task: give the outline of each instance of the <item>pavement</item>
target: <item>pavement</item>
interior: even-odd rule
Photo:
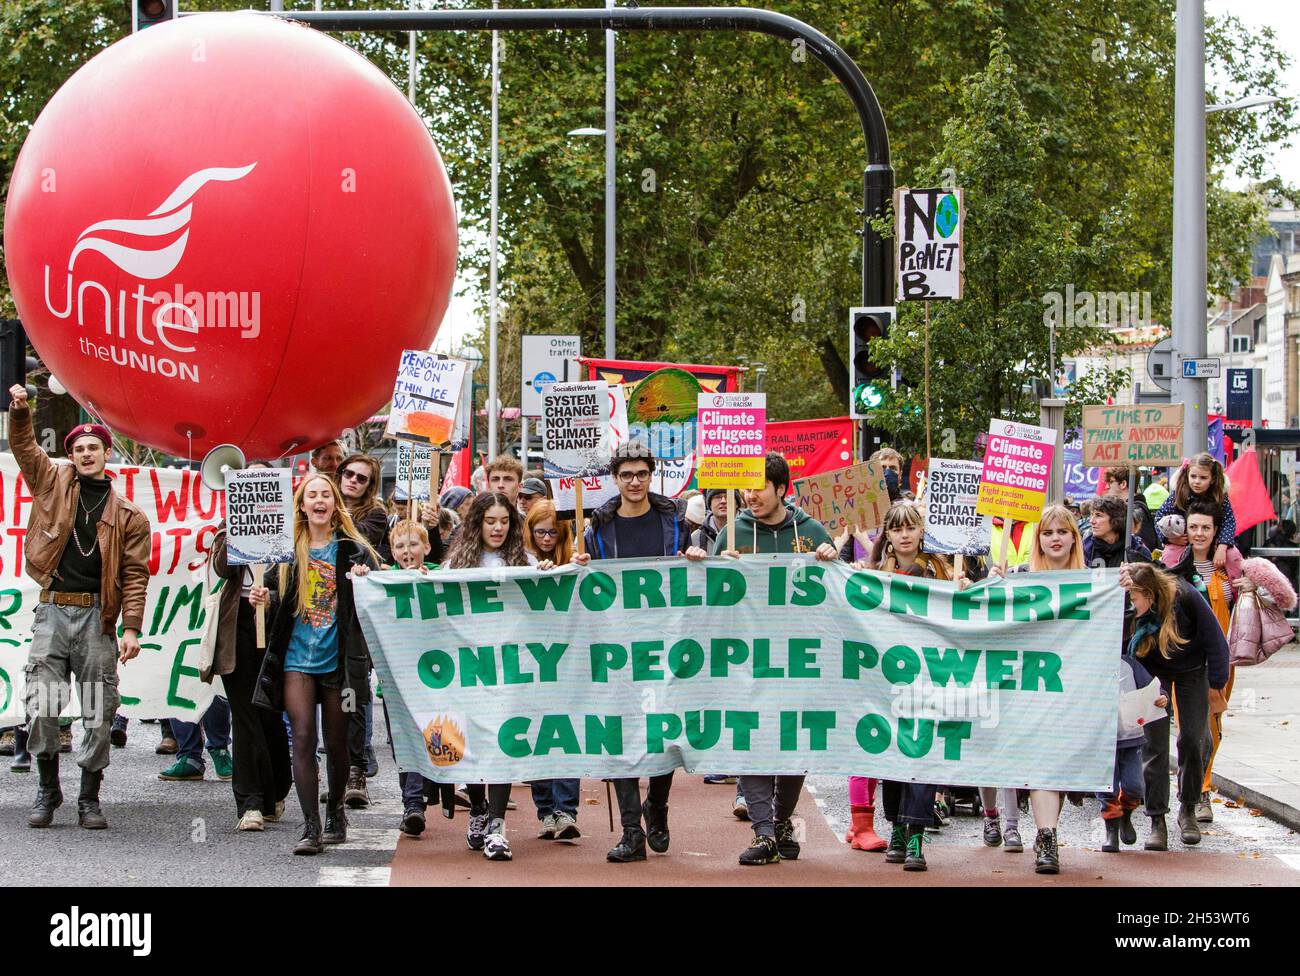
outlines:
[[[1292,643],[1261,665],[1237,669],[1229,711],[1225,713],[1224,737],[1214,764],[1213,779],[1216,790],[1295,830],[1300,830],[1300,644]]]
[[[583,781],[578,819],[583,836],[574,843],[538,840],[536,814],[527,785],[517,784],[506,828],[515,854],[511,863],[491,863],[464,845],[465,811],[449,821],[431,809],[425,834],[407,838],[397,829],[401,808],[396,772],[379,722],[375,730],[381,770],[370,783],[371,808],[350,812],[349,842],[314,858],[291,855],[302,823],[294,792],[284,821],[259,833],[237,833],[231,785],[215,779],[210,762],[202,782],[164,782],[156,776],[172,759],[154,754],[159,727],[133,721],[127,747],[114,750],[102,793],[109,831],[83,831],[75,824],[76,767],[72,756],[63,756],[64,803],[52,828],[34,831],[24,824],[37,787],[34,773],[14,774],[0,757],[0,886],[30,886],[57,883],[104,886],[543,886],[891,886],[1295,886],[1300,884],[1300,834],[1294,829],[1299,798],[1295,707],[1300,707],[1300,647],[1292,646],[1261,667],[1239,670],[1216,774],[1222,794],[1214,796],[1215,821],[1195,849],[1173,840],[1166,854],[1141,850],[1148,824],[1138,816],[1139,844],[1119,854],[1101,854],[1102,829],[1096,800],[1064,808],[1059,831],[1063,872],[1056,876],[1034,875],[1031,849],[1017,855],[982,845],[980,817],[955,815],[947,826],[929,835],[927,873],[906,873],[877,855],[851,851],[842,839],[849,815],[845,777],[809,777],[795,820],[804,845],[799,860],[742,869],[735,860],[751,839],[750,826],[732,816],[733,786],[704,784],[699,776],[677,773],[670,801],[671,848],[640,863],[617,865],[604,861],[619,834],[610,830],[604,783]],[[1024,813],[1020,830],[1029,846],[1035,833],[1032,816]]]

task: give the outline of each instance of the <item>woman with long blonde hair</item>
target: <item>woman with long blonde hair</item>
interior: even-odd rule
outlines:
[[[1178,824],[1185,845],[1198,844],[1201,838],[1195,807],[1201,795],[1210,738],[1208,729],[1211,688],[1221,694],[1230,676],[1227,641],[1208,601],[1187,582],[1149,564],[1136,563],[1124,566],[1120,583],[1128,590],[1136,616],[1130,647],[1147,671],[1160,681],[1163,694],[1174,698],[1178,709]],[[1169,811],[1169,722],[1160,721],[1144,725],[1143,766],[1146,811],[1151,820],[1151,834],[1144,847],[1149,850],[1167,850],[1166,816]]]
[[[321,853],[324,844],[345,843],[347,826],[343,798],[349,763],[348,716],[342,707],[344,689],[349,689],[354,706],[369,701],[369,657],[354,606],[350,572],[357,566],[361,574],[379,565],[378,555],[353,524],[337,484],[326,475],[312,475],[301,483],[294,495],[294,562],[280,566],[279,583],[280,602],[272,622],[267,651],[268,662],[278,662],[281,668],[263,667],[263,678],[270,678],[268,695],[274,708],[282,703],[292,725],[294,781],[304,816],[303,833],[293,853],[309,855]],[[325,824],[322,830],[316,756],[316,706],[321,710],[329,783]],[[267,587],[252,587],[248,600],[255,606],[266,606],[270,600]]]

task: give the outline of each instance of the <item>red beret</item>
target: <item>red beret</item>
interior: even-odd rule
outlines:
[[[101,424],[90,423],[76,425],[65,438],[64,445],[65,453],[71,456],[73,445],[77,439],[84,436],[93,436],[100,439],[104,445],[106,451],[111,450],[111,435],[108,429]]]

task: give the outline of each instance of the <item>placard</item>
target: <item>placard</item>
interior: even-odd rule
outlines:
[[[458,403],[463,389],[468,363],[462,360],[446,358],[430,351],[404,350],[400,359],[391,408],[385,430],[388,436],[425,443],[439,448],[449,443],[456,423]]]
[[[932,458],[929,463],[924,497],[925,515],[924,548],[926,552],[951,555],[987,555],[990,549],[992,526],[991,517],[978,514],[977,509],[982,467],[978,461]]]
[[[431,447],[403,441],[399,442],[394,483],[404,491],[409,491],[411,499],[418,501],[429,501],[434,451]]]
[[[1183,444],[1183,403],[1166,404],[1114,405],[1084,405],[1083,410],[1083,462],[1086,467],[1098,467],[1122,465],[1131,467],[1152,466],[1163,467],[1181,464]]]
[[[978,513],[1022,522],[1035,523],[1039,521],[1049,488],[1057,431],[1001,419],[995,419],[990,422],[989,434],[982,469],[977,508]]]
[[[793,488],[795,505],[823,524],[834,538],[846,528],[866,530],[878,527],[891,504],[882,472],[871,461],[858,464],[794,481]]]
[[[293,473],[288,468],[251,468],[225,471],[227,514],[227,560],[230,565],[265,565],[292,562],[294,558],[293,517]]]
[[[545,477],[550,478],[579,478],[607,471],[611,447],[610,425],[612,406],[609,385],[602,380],[574,383],[558,383],[547,385],[542,394],[542,429]]]
[[[704,394],[698,396],[697,467],[697,483],[700,488],[761,488],[765,485],[766,423],[766,398],[764,393]]]
[[[958,188],[933,188],[921,189],[901,187],[895,191],[894,203],[896,226],[896,301],[961,299],[963,278],[962,238],[964,226],[964,206],[962,190]]]

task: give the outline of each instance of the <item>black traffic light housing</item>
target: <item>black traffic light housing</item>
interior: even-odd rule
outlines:
[[[850,309],[850,332],[849,336],[850,354],[850,416],[854,419],[867,419],[868,413],[881,404],[884,390],[891,382],[885,369],[872,360],[870,345],[873,340],[887,338],[895,317],[895,309],[891,306],[877,307],[857,307]]]
[[[134,0],[133,17],[133,33],[174,18],[176,11],[176,0]]]
[[[8,390],[14,385],[26,386],[29,397],[35,397],[36,389],[27,382],[27,374],[40,368],[41,364],[38,359],[27,354],[27,342],[25,332],[20,319],[0,319],[0,396],[5,404],[9,403]]]

